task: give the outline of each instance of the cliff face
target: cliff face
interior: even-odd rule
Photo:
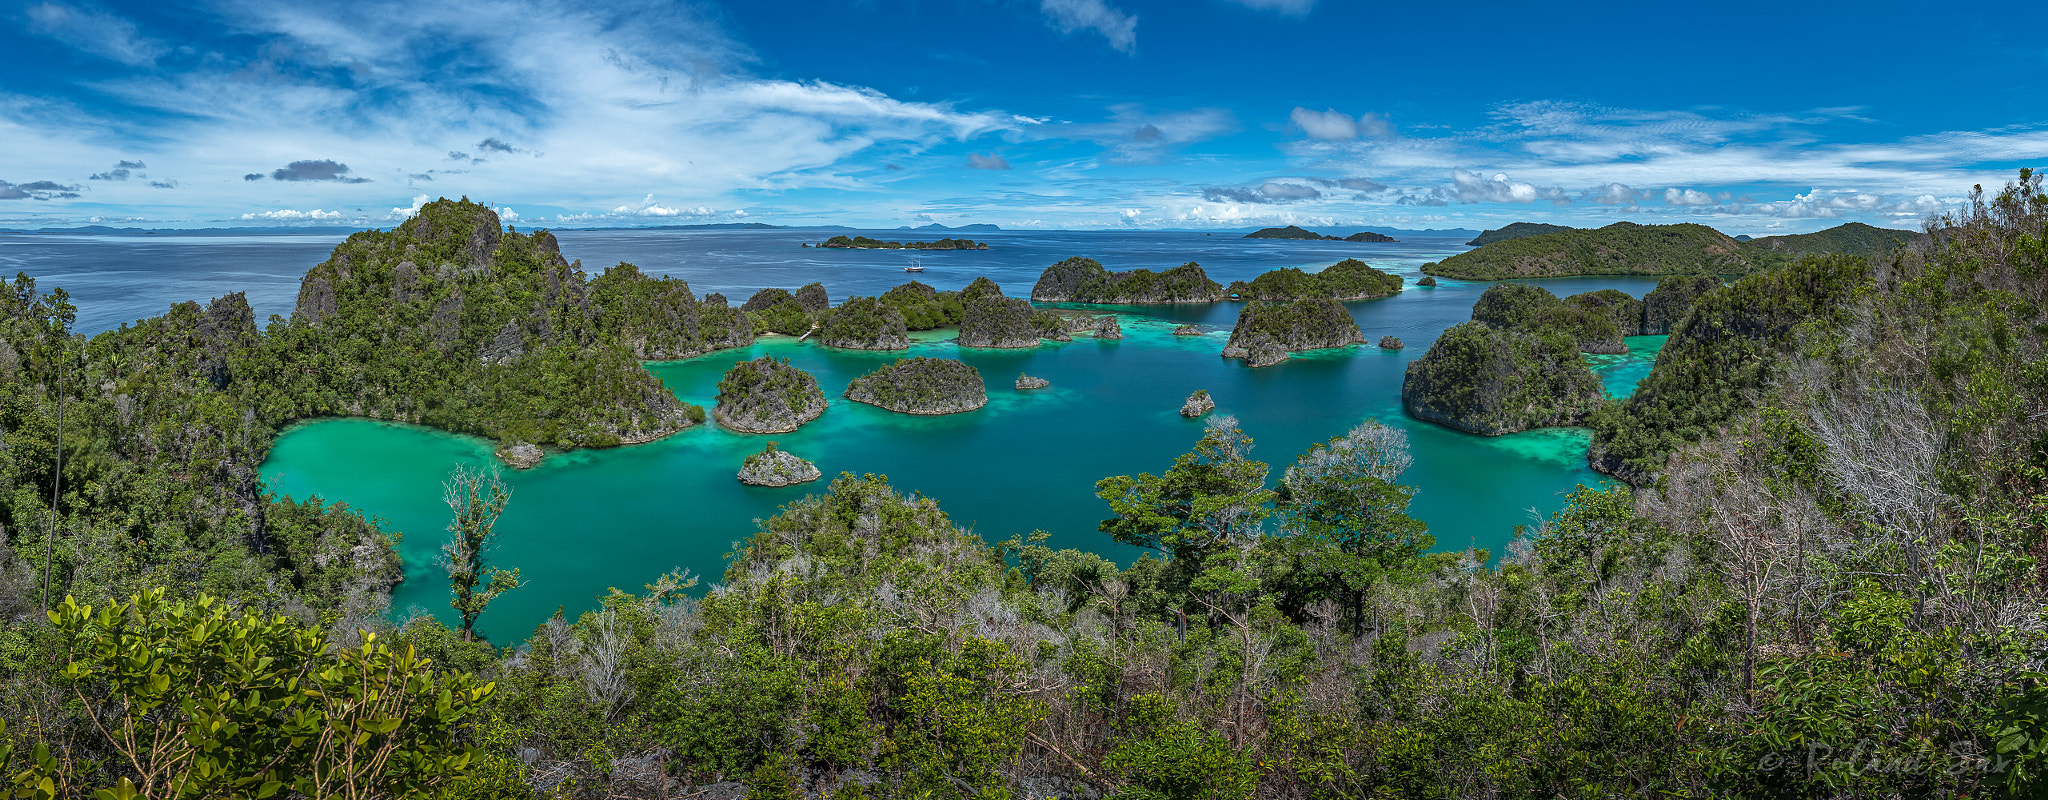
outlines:
[[[819,341],[827,347],[867,350],[899,350],[908,348],[907,328],[902,314],[894,307],[875,298],[857,297],[848,300],[832,312],[820,330]]]
[[[1745,274],[1759,265],[1745,244],[1706,226],[1696,224],[1652,225],[1618,222],[1600,229],[1577,229],[1499,240],[1423,268],[1427,274],[1463,279],[1480,280],[1591,275]]]
[[[702,411],[681,403],[638,364],[639,359],[682,357],[752,341],[751,331],[731,313],[706,313],[681,281],[654,281],[623,265],[594,282],[564,257],[551,233],[504,233],[493,210],[473,202],[443,200],[424,205],[419,213],[393,230],[355,233],[304,276],[291,323],[275,332],[284,361],[268,379],[289,387],[288,396],[310,398],[293,416],[348,414],[413,422],[508,442],[518,440],[567,447],[606,446],[655,439],[700,420]],[[241,326],[227,308],[214,326]],[[333,363],[359,365],[346,371],[310,367]]]
[[[1559,333],[1534,334],[1497,328],[1480,322],[1467,322],[1447,330],[1421,359],[1409,363],[1402,390],[1404,408],[1415,417],[1468,432],[1491,436],[1541,427],[1578,425],[1607,401],[1602,384],[1585,365],[1575,342]]]
[[[765,357],[735,364],[721,379],[714,416],[723,427],[743,433],[778,433],[792,431],[823,414],[827,403],[813,376],[792,366],[784,359]]]
[[[960,294],[966,305],[960,324],[958,342],[961,347],[988,348],[1020,348],[1037,346],[1042,333],[1055,336],[1061,333],[1057,321],[1041,320],[1028,301],[1003,296],[998,285],[984,278],[978,278]]]
[[[916,357],[903,359],[856,379],[849,384],[844,396],[848,399],[903,413],[922,415],[938,415],[968,412],[981,408],[987,403],[986,387],[978,371],[972,366],[950,359]],[[1025,388],[1020,378],[1019,388]]]
[[[1288,352],[1345,346],[1364,342],[1365,338],[1346,309],[1335,301],[1323,299],[1304,299],[1281,303],[1255,301],[1248,304],[1240,314],[1222,354],[1228,358],[1244,358],[1252,367],[1269,366],[1285,359]]]
[[[1223,287],[1208,277],[1198,264],[1192,262],[1161,272],[1143,269],[1111,273],[1095,260],[1075,257],[1053,264],[1044,271],[1031,293],[1031,299],[1040,302],[1062,302],[1116,304],[1154,304],[1216,302],[1225,298]]]

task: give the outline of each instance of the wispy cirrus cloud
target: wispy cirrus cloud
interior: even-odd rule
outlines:
[[[141,34],[136,25],[127,19],[89,5],[71,5],[54,2],[42,2],[28,6],[24,12],[29,22],[28,28],[31,32],[51,38],[83,52],[130,66],[151,66],[170,48],[161,42]]]
[[[1063,33],[1070,34],[1086,31],[1101,34],[1112,48],[1128,54],[1135,52],[1137,17],[1111,6],[1104,0],[1041,0],[1040,6],[1049,23]]]

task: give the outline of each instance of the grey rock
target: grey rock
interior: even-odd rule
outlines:
[[[310,275],[303,281],[292,316],[295,321],[310,325],[318,325],[338,312],[338,305],[335,291],[332,284],[326,278]]]
[[[537,465],[544,459],[545,453],[540,447],[530,443],[515,441],[498,449],[495,454],[503,462],[515,469],[529,469]]]
[[[1206,390],[1196,390],[1184,403],[1180,410],[1181,416],[1189,418],[1196,418],[1204,415],[1214,410],[1216,405],[1213,399]]]
[[[780,487],[817,480],[822,477],[821,471],[811,462],[777,448],[775,443],[770,442],[764,451],[747,457],[737,476],[739,481],[751,485],[773,487]]]
[[[1048,380],[1020,374],[1014,385],[1017,390],[1028,390],[1046,388],[1051,384]]]

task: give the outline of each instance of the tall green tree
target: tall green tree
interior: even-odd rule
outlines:
[[[508,503],[510,494],[498,470],[458,466],[444,485],[444,501],[455,516],[448,527],[450,538],[443,546],[442,564],[447,574],[453,595],[451,605],[461,615],[461,629],[466,640],[474,638],[475,620],[496,597],[521,585],[519,570],[493,567],[488,562],[488,554],[494,544],[494,525]]]
[[[1435,545],[1424,524],[1406,513],[1415,489],[1395,483],[1412,462],[1405,433],[1370,418],[1343,435],[1313,446],[1285,471],[1280,489],[1282,528],[1286,535],[1279,542],[1296,560],[1298,600],[1309,602],[1325,599],[1342,599],[1355,630],[1364,629],[1365,597],[1376,584],[1397,573],[1410,572],[1419,565],[1417,557]]]
[[[1199,574],[1203,560],[1231,545],[1256,540],[1275,494],[1264,487],[1270,466],[1249,457],[1254,440],[1243,432],[1234,416],[1211,416],[1204,434],[1192,451],[1176,458],[1174,465],[1161,475],[1115,476],[1097,481],[1097,495],[1108,502],[1115,517],[1103,521],[1099,528],[1121,543],[1160,550],[1177,559],[1190,574]]]

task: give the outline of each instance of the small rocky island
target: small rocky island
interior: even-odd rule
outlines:
[[[1190,262],[1159,273],[1146,268],[1112,273],[1093,259],[1074,257],[1058,262],[1045,269],[1031,291],[1032,301],[1104,304],[1157,304],[1218,302],[1225,297],[1222,285],[1210,279],[1198,263]]]
[[[837,235],[820,244],[824,248],[863,249],[953,250],[989,250],[989,244],[965,239],[944,238],[929,242],[916,242],[883,241],[864,236],[849,237],[844,235]]]
[[[1184,403],[1179,412],[1185,418],[1196,418],[1213,411],[1216,405],[1212,398],[1207,390],[1196,390]]]
[[[538,465],[545,457],[544,451],[536,445],[521,441],[514,441],[497,449],[494,455],[507,465],[520,470],[530,469]]]
[[[1333,299],[1302,299],[1283,303],[1255,301],[1248,304],[1240,314],[1222,354],[1225,358],[1242,358],[1252,367],[1270,366],[1284,361],[1291,352],[1339,347],[1362,343],[1366,340],[1347,310]]]
[[[1029,390],[1046,388],[1051,384],[1048,380],[1041,378],[1034,377],[1021,373],[1015,382],[1014,388],[1018,390]]]
[[[903,315],[895,306],[872,297],[854,297],[832,310],[820,329],[819,342],[828,347],[863,350],[900,350],[908,348],[907,325]]]
[[[1178,336],[1202,336],[1204,333],[1199,326],[1192,324],[1181,324],[1174,326],[1173,335]]]
[[[1390,335],[1386,335],[1381,338],[1378,344],[1380,348],[1388,350],[1397,350],[1404,349],[1405,345],[1400,338]]]
[[[1426,275],[1417,281],[1417,285],[1423,287],[1436,287],[1438,284],[1437,279],[1433,276]]]
[[[755,434],[789,432],[820,416],[828,404],[813,376],[790,365],[786,359],[763,357],[737,364],[727,371],[719,383],[713,416],[720,425],[734,431]]]
[[[1012,349],[1038,346],[1042,331],[1057,337],[1061,331],[1056,320],[1048,326],[1036,317],[1036,313],[1028,301],[1004,296],[998,285],[984,277],[978,278],[961,293],[965,308],[959,327],[958,344],[963,347]]]
[[[901,359],[852,381],[844,393],[847,399],[902,413],[921,415],[941,415],[967,412],[982,408],[987,402],[986,388],[977,369],[957,360],[922,357]]]
[[[1261,274],[1249,283],[1242,281],[1233,282],[1228,290],[1232,297],[1250,300],[1282,301],[1306,298],[1320,298],[1349,301],[1381,298],[1399,293],[1404,285],[1401,278],[1374,268],[1357,259],[1345,259],[1314,273],[1290,267],[1271,270]]]
[[[771,441],[762,452],[747,456],[737,477],[740,482],[750,485],[769,487],[781,487],[818,480],[823,474],[812,462],[778,449],[776,443]]]

